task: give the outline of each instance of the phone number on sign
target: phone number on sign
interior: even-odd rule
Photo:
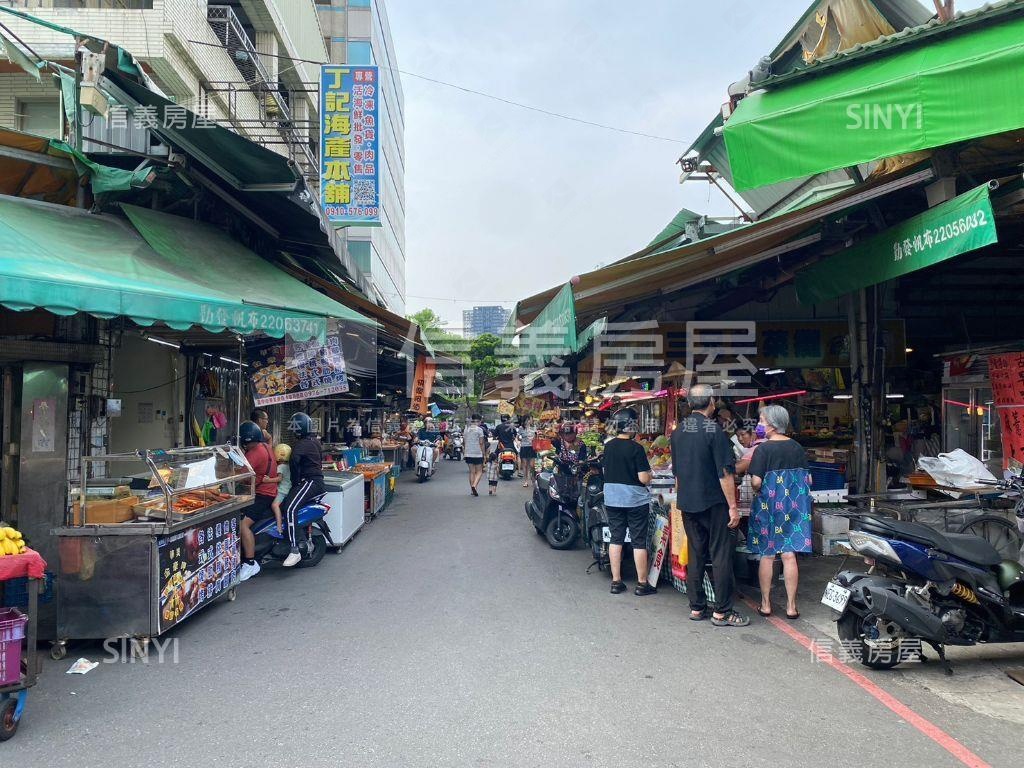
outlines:
[[[961,218],[948,224],[936,228],[931,231],[934,242],[937,243],[965,234],[971,230],[982,227],[988,226],[989,222],[985,210],[979,210],[973,214]]]
[[[979,210],[946,224],[937,227],[924,230],[923,234],[919,233],[902,240],[898,240],[893,243],[893,255],[894,261],[899,261],[907,257],[930,249],[939,244],[967,234],[972,230],[989,227],[992,223],[986,210]]]
[[[363,217],[374,217],[379,216],[380,207],[357,207],[335,206],[325,206],[325,215],[330,216]]]

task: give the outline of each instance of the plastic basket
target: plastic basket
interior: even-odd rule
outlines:
[[[3,593],[3,600],[2,605],[6,607],[28,607],[27,578],[18,578],[3,582],[0,586]],[[53,601],[54,594],[54,574],[46,570],[43,583],[40,585],[39,604],[47,604]]]
[[[27,617],[15,608],[0,609],[0,686],[6,686],[19,682],[21,675],[21,648],[27,622]]]
[[[812,491],[838,490],[843,489],[846,484],[845,473],[840,465],[821,463],[823,462],[809,462],[809,468],[812,479]]]

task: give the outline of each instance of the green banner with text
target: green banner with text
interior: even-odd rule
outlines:
[[[796,288],[800,303],[813,304],[829,300],[858,289],[887,281],[996,242],[998,238],[987,185],[982,185],[894,226],[835,256],[818,263],[797,275]]]

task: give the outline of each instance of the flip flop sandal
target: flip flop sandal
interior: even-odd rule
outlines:
[[[690,621],[701,621],[705,620],[709,617],[709,613],[707,609],[703,609],[705,610],[699,612],[691,611],[689,617]]]
[[[790,620],[798,620],[800,617],[800,612],[798,611],[794,614],[786,613],[786,618]]]
[[[756,612],[761,616],[765,618],[773,616],[773,612],[770,610],[766,612],[759,607],[757,607]]]

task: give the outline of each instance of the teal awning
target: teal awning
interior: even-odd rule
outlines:
[[[126,221],[110,215],[93,215],[81,210],[0,195],[0,304],[14,310],[41,308],[63,316],[83,312],[104,318],[124,316],[141,325],[163,324],[180,331],[197,325],[213,332],[228,330],[241,334],[262,332],[278,338],[286,333],[300,340],[323,335],[327,317],[372,324],[371,320],[311,289],[212,228],[181,218],[125,206],[145,238]]]
[[[520,335],[519,350],[519,358],[526,366],[543,367],[553,360],[573,353],[579,350],[576,328],[576,314],[572,284],[566,283]]]
[[[864,54],[808,69],[792,79],[745,97],[723,129],[735,189],[746,190],[890,157],[1024,128],[1024,5],[1012,4],[997,9],[997,18],[974,17],[876,46],[865,46]]]

